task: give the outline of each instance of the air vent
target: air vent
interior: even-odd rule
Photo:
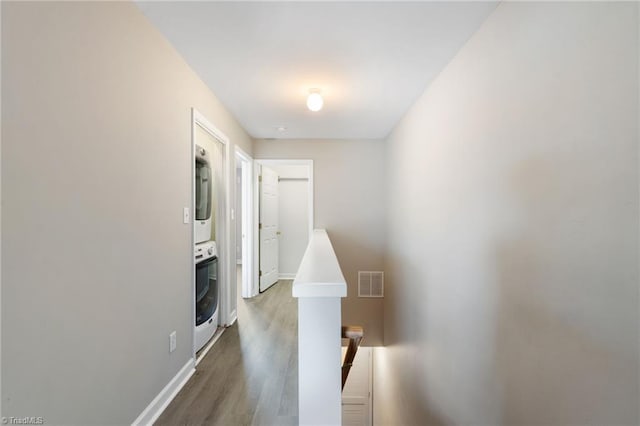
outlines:
[[[380,271],[358,271],[358,297],[367,297],[380,298],[384,296],[384,273]]]

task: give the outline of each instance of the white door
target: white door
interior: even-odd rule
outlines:
[[[372,379],[371,375],[372,369],[372,352],[370,347],[360,347],[357,352],[342,393],[342,426],[370,426],[372,423],[371,408],[372,409],[371,401]],[[346,348],[343,347],[343,359]]]
[[[309,241],[309,178],[309,169],[308,165],[281,164],[272,166],[279,176],[279,184],[278,188],[279,194],[279,278],[284,279],[294,279],[298,270]]]
[[[260,291],[264,291],[278,281],[278,254],[279,250],[278,243],[278,177],[277,173],[268,167],[261,166],[259,220],[260,250],[259,254],[260,260]]]

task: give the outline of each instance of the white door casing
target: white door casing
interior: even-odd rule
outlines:
[[[313,160],[307,159],[255,159],[253,163],[253,182],[251,199],[253,200],[251,209],[252,209],[253,222],[252,232],[249,238],[253,241],[252,248],[252,273],[250,297],[259,294],[260,282],[259,272],[260,266],[260,255],[259,251],[260,245],[260,241],[258,225],[260,221],[259,205],[260,201],[259,181],[260,171],[262,166],[287,165],[306,165],[308,168],[308,192],[307,203],[309,234],[309,239],[313,233],[314,223],[314,185]]]
[[[260,291],[264,291],[278,281],[278,254],[279,250],[278,243],[278,174],[268,167],[262,166],[261,168],[260,191],[259,233],[260,243]]]
[[[239,235],[236,235],[236,244],[241,245],[242,261],[242,289],[241,296],[244,298],[249,298],[254,296],[258,293],[257,284],[254,285],[254,245],[257,244],[254,238],[254,179],[254,167],[253,160],[247,153],[236,145],[236,167],[240,167],[242,171],[241,182],[241,191],[235,195],[241,199],[242,208],[239,215],[235,218],[241,222],[241,231]]]
[[[195,177],[195,169],[194,165],[196,137],[196,127],[199,127],[223,145],[222,178],[223,194],[219,194],[218,201],[222,206],[219,213],[216,238],[218,253],[218,279],[220,291],[219,298],[220,325],[231,325],[235,320],[237,312],[235,288],[231,288],[229,277],[229,270],[235,270],[235,257],[230,249],[230,234],[229,230],[231,221],[230,214],[230,173],[231,168],[230,141],[226,135],[212,124],[207,118],[196,109],[192,107],[192,154],[191,158],[192,168],[192,183]],[[195,318],[195,259],[192,250],[188,253],[193,266],[191,270],[192,294],[192,310],[190,314],[190,322]],[[195,212],[195,186],[192,186],[191,212]],[[195,326],[192,335],[194,349],[193,356],[195,360]],[[192,225],[192,248],[195,243],[195,230]],[[233,267],[229,268],[231,263]]]

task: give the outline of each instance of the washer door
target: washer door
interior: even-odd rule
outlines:
[[[211,318],[217,309],[218,301],[218,292],[217,269],[218,260],[216,256],[196,264],[196,285],[195,300],[196,304],[195,319],[195,325],[197,326],[205,322]]]

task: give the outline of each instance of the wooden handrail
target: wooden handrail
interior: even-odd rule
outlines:
[[[363,337],[363,328],[358,326],[342,326],[341,337],[344,339],[349,339],[349,343],[342,367],[342,387],[343,391],[350,370],[358,348]]]

